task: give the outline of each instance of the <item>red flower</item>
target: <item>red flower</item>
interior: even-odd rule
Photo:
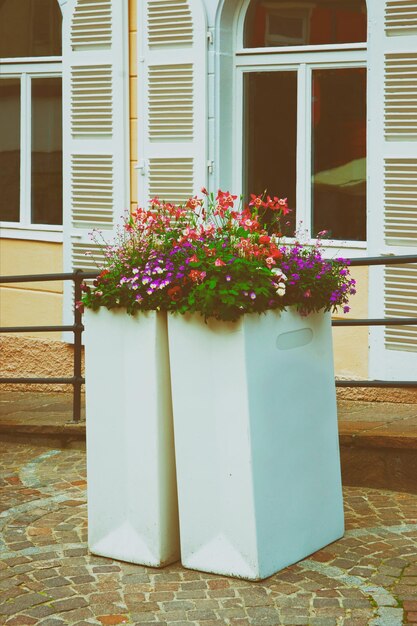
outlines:
[[[270,243],[270,237],[267,235],[263,235],[259,237],[259,243],[262,244],[266,244]]]
[[[181,287],[177,286],[175,286],[167,290],[168,296],[172,299],[170,300],[178,301],[181,296],[181,291],[182,293]]]
[[[194,282],[198,282],[199,280],[203,280],[206,275],[206,272],[194,269],[189,272],[189,278]]]
[[[232,195],[229,191],[225,192],[218,190],[218,193],[216,199],[219,205],[224,209],[235,206],[234,205],[234,199],[235,201],[237,197],[236,195]]]
[[[249,206],[254,206],[259,209],[262,205],[263,207],[267,206],[265,202],[264,203],[261,196],[256,196],[255,194],[251,194],[251,201],[249,202]]]
[[[270,256],[275,259],[283,257],[282,256],[282,254],[279,249],[275,246],[271,246],[269,253],[269,257]]]

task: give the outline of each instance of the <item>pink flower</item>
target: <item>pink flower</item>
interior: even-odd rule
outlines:
[[[219,258],[218,257],[215,261],[215,266],[217,267],[224,266],[227,264],[224,262]]]
[[[199,206],[201,206],[202,201],[195,196],[194,197],[189,199],[186,204],[186,207],[193,210],[197,208]]]

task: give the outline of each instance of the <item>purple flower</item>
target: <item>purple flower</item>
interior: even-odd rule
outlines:
[[[350,311],[350,307],[348,306],[344,306],[343,308],[343,312],[346,313],[348,313]]]

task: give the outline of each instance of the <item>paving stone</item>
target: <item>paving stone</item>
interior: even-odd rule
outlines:
[[[63,577],[56,577],[54,578],[47,578],[44,583],[46,588],[55,587],[60,587],[68,585],[72,584],[71,583],[71,581]]]
[[[185,600],[189,599],[191,600],[198,599],[202,599],[207,597],[206,591],[200,590],[192,590],[190,591],[186,591],[182,592],[180,591],[175,594],[177,599],[181,599]]]
[[[34,617],[35,618],[41,618],[49,616],[55,613],[56,613],[56,611],[54,607],[49,605],[50,604],[43,604],[37,606],[33,608],[29,611],[28,612],[29,615]]]
[[[187,614],[187,618],[188,618],[195,621],[203,621],[216,619],[216,614],[214,611],[210,610],[204,610],[206,611],[198,610],[190,610]]]
[[[47,599],[45,596],[37,593],[29,593],[18,597],[0,606],[0,614],[8,615],[12,615],[41,603],[44,603]]]
[[[0,476],[17,476],[19,481],[0,481],[0,501],[7,513],[3,535],[4,545],[0,545],[0,623],[9,626],[104,625],[98,618],[129,620],[121,623],[160,626],[191,624],[198,626],[277,626],[281,624],[310,624],[314,626],[385,626],[413,623],[417,610],[417,495],[360,488],[345,488],[346,535],[327,548],[263,581],[256,583],[188,570],[175,563],[161,570],[119,562],[89,554],[86,543],[85,482],[85,453],[81,450],[57,450],[53,453],[46,447],[0,442]],[[16,545],[30,543],[30,551],[21,554]],[[28,507],[23,511],[16,509],[21,503]],[[28,486],[37,484],[36,491]]]
[[[120,615],[114,614],[116,615],[105,615],[99,616],[97,617],[98,621],[102,623],[104,626],[111,625],[124,624],[129,622],[130,621],[128,616],[119,614]]]
[[[264,625],[269,626],[275,626],[281,622],[278,611],[275,609],[267,607],[249,607],[247,611],[251,624],[255,626],[260,626]]]
[[[20,616],[12,617],[13,618],[7,620],[6,625],[9,626],[32,626],[32,625],[37,623],[39,621],[35,618],[32,618],[28,615],[18,615]]]
[[[56,612],[64,612],[83,607],[88,606],[88,602],[83,598],[77,597],[67,599],[55,601],[51,604],[54,606]]]

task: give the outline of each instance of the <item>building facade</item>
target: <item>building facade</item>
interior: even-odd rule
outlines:
[[[350,257],[417,253],[417,0],[61,0],[5,0],[0,7],[0,55],[1,273],[10,274],[94,269],[98,250],[88,233],[97,228],[109,239],[125,210],[154,196],[180,202],[203,187],[241,192],[287,196],[293,210],[289,230],[296,228],[307,240],[326,230],[326,253]],[[417,370],[417,326],[398,326],[335,330],[336,371],[340,376],[398,380],[413,379]],[[359,294],[351,301],[353,317],[417,316],[417,264],[382,268],[355,268]],[[2,325],[57,323],[71,315],[72,292],[59,284],[32,284],[29,289],[15,284],[1,290]]]

